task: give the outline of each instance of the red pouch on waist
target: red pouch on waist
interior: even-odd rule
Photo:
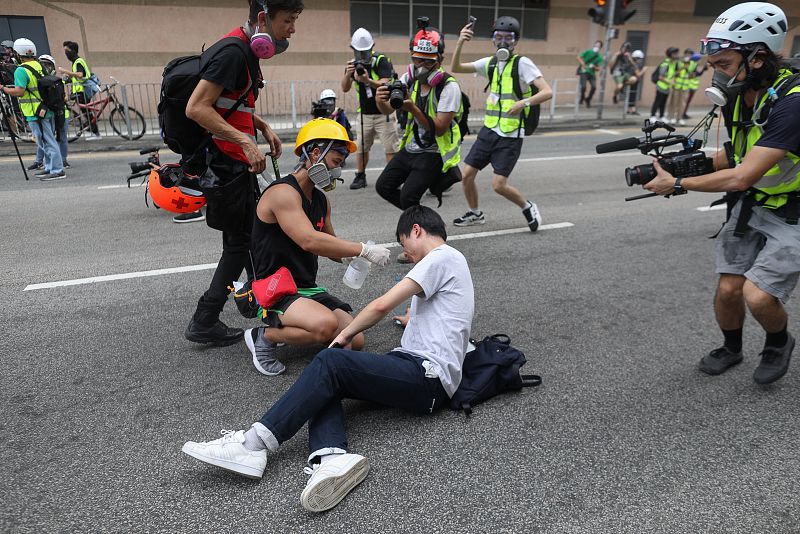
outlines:
[[[272,275],[264,279],[256,280],[252,283],[252,291],[258,303],[262,308],[267,309],[283,297],[296,294],[297,292],[297,287],[289,270],[285,267],[281,267]]]

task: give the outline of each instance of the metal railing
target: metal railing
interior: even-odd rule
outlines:
[[[337,106],[343,108],[353,122],[357,115],[357,100],[355,88],[346,94],[341,92],[338,80],[321,80],[317,81],[266,81],[257,101],[256,110],[277,132],[295,130],[311,118],[311,102],[318,100],[323,89],[333,89],[337,94]],[[120,83],[110,87],[122,109],[112,116],[115,105],[112,101],[96,120],[100,136],[136,137],[141,123],[135,112],[140,113],[144,120],[144,135],[159,135],[157,107],[160,94],[160,83]],[[553,92],[553,98],[542,106],[548,106],[549,113],[542,112],[542,120],[552,121],[570,116],[576,121],[579,116],[579,87],[578,78],[558,78],[549,81]],[[459,78],[459,83],[463,92],[470,98],[470,124],[478,127],[483,121],[486,97],[484,90],[486,79],[472,76]],[[0,125],[0,140],[8,139],[6,129]],[[92,101],[107,96],[101,92]],[[127,107],[136,110],[129,113]],[[69,135],[74,136],[75,132],[71,131]]]

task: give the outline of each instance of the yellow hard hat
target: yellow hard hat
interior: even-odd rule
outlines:
[[[302,153],[302,148],[307,142],[319,140],[319,141],[330,140],[340,141],[346,144],[349,153],[356,152],[357,148],[356,144],[349,139],[346,129],[340,124],[332,119],[322,118],[317,118],[308,122],[299,130],[296,141],[294,153],[299,157]]]

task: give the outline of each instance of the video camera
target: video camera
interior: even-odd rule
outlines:
[[[389,92],[389,103],[392,108],[396,110],[401,108],[408,94],[408,87],[400,79],[395,79],[392,81],[384,84],[384,86],[388,88]]]
[[[0,84],[5,85],[14,85],[14,72],[19,63],[17,60],[17,55],[11,46],[6,45],[9,41],[4,41],[0,46]]]
[[[311,114],[314,118],[328,118],[332,115],[335,110],[335,104],[325,102],[321,100],[319,101],[312,101],[312,105]]]
[[[595,151],[599,154],[625,150],[636,149],[642,153],[654,156],[665,170],[677,178],[682,178],[707,174],[714,171],[713,159],[708,157],[701,149],[703,144],[701,140],[682,135],[671,135],[675,128],[660,121],[652,123],[646,118],[642,130],[646,135],[642,138],[628,138],[597,145]],[[650,163],[625,168],[625,178],[628,186],[643,185],[652,180],[657,174],[654,164]],[[683,145],[683,150],[663,154],[664,148],[678,144]],[[655,192],[649,194],[626,198],[626,201],[656,196]],[[659,129],[666,129],[668,135],[653,137],[652,133]],[[674,194],[684,194],[686,190],[678,190]]]
[[[129,183],[132,178],[148,175],[153,168],[152,165],[161,166],[159,154],[160,147],[151,147],[140,150],[139,152],[142,156],[148,154],[150,155],[145,162],[130,162],[129,165],[131,170],[131,174],[128,178]]]

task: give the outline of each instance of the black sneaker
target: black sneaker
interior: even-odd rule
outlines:
[[[721,374],[731,367],[740,363],[743,359],[742,352],[734,353],[724,346],[712,350],[712,351],[701,359],[699,366],[700,371],[712,375],[717,375]]]
[[[40,177],[51,174],[50,173],[50,172],[46,170],[42,170],[39,172],[34,174],[35,177]]]
[[[45,175],[40,176],[40,180],[43,181],[51,181],[60,180],[66,178],[66,174],[63,170],[59,173],[49,173]]]
[[[756,383],[761,384],[769,384],[778,380],[787,372],[789,366],[791,355],[795,345],[795,339],[789,334],[787,342],[782,348],[772,347],[767,347],[760,353],[761,361],[753,373],[753,378]]]
[[[453,220],[453,224],[456,226],[461,226],[480,225],[485,224],[486,220],[484,215],[482,212],[476,213],[470,210],[460,217]]]
[[[227,346],[238,342],[243,339],[243,330],[238,328],[230,328],[221,321],[218,320],[214,325],[208,326],[199,323],[192,319],[185,331],[185,338],[190,341],[203,344],[211,344],[215,346]]]
[[[366,188],[367,184],[366,179],[366,173],[356,173],[353,181],[349,187],[351,190],[355,190],[363,188]]]
[[[195,211],[197,212],[184,213],[177,215],[172,218],[173,222],[178,223],[186,223],[204,221],[206,217],[201,210]]]
[[[64,160],[63,163],[63,167],[66,169],[71,167],[70,163],[68,161]]]
[[[521,210],[528,224],[529,228],[532,232],[536,232],[540,224],[541,224],[542,218],[539,212],[536,204],[529,202],[530,206]]]
[[[27,167],[27,170],[31,171],[44,168],[43,167],[43,163],[41,162],[34,162],[34,163]]]

